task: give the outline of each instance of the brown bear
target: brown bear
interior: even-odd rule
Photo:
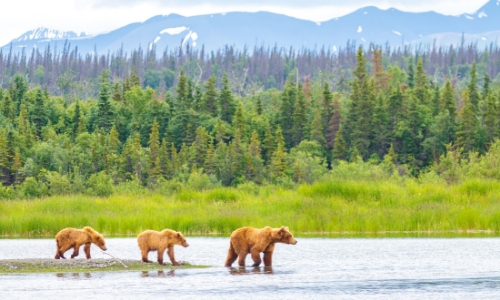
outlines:
[[[236,230],[230,235],[230,246],[225,266],[229,268],[238,257],[238,262],[239,266],[245,266],[245,260],[248,253],[250,253],[254,262],[253,267],[259,266],[261,262],[260,253],[264,252],[264,266],[272,266],[272,256],[274,249],[276,243],[282,243],[295,245],[297,242],[287,227],[283,226],[280,228],[272,228],[267,226],[262,229],[260,229],[249,227],[243,227]]]
[[[138,235],[138,244],[141,251],[142,257],[142,261],[149,263],[148,256],[149,251],[157,251],[157,259],[159,264],[163,264],[163,257],[164,253],[168,248],[168,255],[172,264],[178,266],[179,264],[174,257],[174,245],[182,245],[184,248],[189,246],[184,237],[181,233],[169,229],[165,229],[160,232],[152,230],[147,230]]]
[[[72,253],[71,258],[73,258],[79,255],[79,249],[81,245],[85,245],[84,248],[87,260],[91,258],[90,252],[91,244],[92,242],[103,250],[107,250],[103,236],[96,231],[90,227],[84,227],[83,229],[67,228],[60,231],[55,237],[57,250],[56,251],[55,259],[65,258],[64,253],[71,248],[74,248],[73,255]]]

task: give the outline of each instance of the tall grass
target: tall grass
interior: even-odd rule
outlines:
[[[57,196],[33,200],[0,200],[0,236],[18,235],[25,236],[52,236],[63,228],[90,226],[107,235],[135,235],[144,230],[169,228],[177,230],[189,235],[206,234],[228,234],[236,228],[244,226],[262,227],[268,225],[274,227],[286,225],[295,233],[356,233],[409,232],[483,231],[500,232],[500,183],[496,181],[472,180],[455,185],[431,183],[419,183],[413,180],[400,181],[382,180],[372,181],[368,180],[356,181],[347,179],[339,181],[325,181],[310,185],[301,185],[295,191],[272,186],[245,188],[217,188],[203,192],[186,189],[166,195],[158,193],[122,193],[103,198],[84,196]]]

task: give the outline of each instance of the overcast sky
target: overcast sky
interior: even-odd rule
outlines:
[[[347,14],[359,8],[366,6],[376,6],[382,9],[393,7],[401,10],[414,12],[433,11],[449,15],[457,15],[463,13],[473,13],[489,0],[318,0],[209,0],[62,0],[10,0],[2,1],[0,19],[0,46],[4,45],[27,31],[40,27],[44,27],[67,31],[98,33],[109,31],[134,22],[141,22],[155,15],[175,13],[187,16],[236,11],[268,11],[287,15],[302,19],[317,21],[324,21]]]

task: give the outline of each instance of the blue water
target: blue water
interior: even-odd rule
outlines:
[[[271,269],[250,267],[252,258],[247,257],[247,267],[243,269],[223,267],[228,247],[228,238],[210,238],[188,237],[189,248],[175,247],[176,260],[212,266],[206,269],[191,269],[157,272],[79,273],[22,275],[0,275],[0,299],[162,299],[175,297],[179,299],[231,299],[238,298],[267,299],[397,299],[500,299],[500,238],[474,238],[434,239],[412,238],[373,239],[339,239],[299,238],[296,246],[277,244]],[[31,258],[52,258],[55,251],[55,242],[51,239],[5,239],[0,241],[0,259]],[[107,238],[108,253],[123,259],[141,259],[135,238]],[[109,258],[92,245],[92,257],[97,258]],[[150,259],[156,260],[156,253],[150,253]]]

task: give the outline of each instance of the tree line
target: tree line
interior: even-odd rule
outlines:
[[[189,62],[176,75],[175,86],[162,92],[149,87],[143,88],[143,80],[135,68],[123,79],[110,76],[109,68],[104,69],[98,77],[99,89],[96,97],[82,99],[51,94],[47,88],[31,85],[23,74],[16,74],[10,78],[8,87],[0,90],[0,174],[5,195],[19,189],[28,195],[88,192],[107,195],[110,186],[131,181],[143,186],[154,187],[160,184],[197,182],[205,186],[232,186],[250,182],[257,184],[278,184],[312,183],[343,162],[364,162],[387,165],[389,172],[401,175],[416,176],[440,164],[447,153],[455,153],[465,160],[485,154],[500,134],[500,103],[498,87],[485,69],[480,70],[474,61],[467,69],[466,79],[455,83],[450,75],[441,83],[427,73],[424,67],[425,56],[409,55],[407,71],[396,63],[385,66],[383,49],[374,47],[366,50],[359,46],[350,80],[344,86],[332,85],[321,78],[297,77],[297,72],[290,72],[282,89],[266,89],[247,95],[238,95],[226,72],[219,78],[214,75],[205,80],[188,76]]]
[[[334,50],[329,48],[299,49],[262,46],[242,49],[226,46],[216,51],[206,52],[203,46],[199,48],[185,47],[166,48],[161,51],[153,47],[144,51],[141,47],[127,54],[122,48],[112,53],[80,53],[77,47],[71,47],[71,43],[67,41],[60,48],[52,49],[50,45],[43,49],[34,48],[30,51],[23,48],[19,53],[10,48],[8,51],[0,50],[0,87],[7,88],[12,77],[16,74],[23,75],[29,86],[41,86],[51,94],[84,99],[90,97],[96,97],[99,92],[99,77],[103,70],[107,69],[112,80],[124,80],[134,69],[143,87],[149,86],[161,93],[175,89],[181,69],[199,85],[213,76],[217,78],[217,88],[221,87],[222,74],[226,73],[234,93],[241,97],[269,88],[283,89],[291,72],[301,80],[307,78],[328,82],[332,89],[349,89],[348,81],[352,80],[352,71],[356,64],[357,46],[355,42],[349,42],[344,46]],[[454,85],[468,76],[472,62],[476,62],[480,74],[488,73],[491,78],[495,78],[500,70],[500,48],[494,43],[482,50],[474,43],[466,44],[463,38],[460,44],[447,47],[432,45],[406,45],[392,48],[387,45],[382,47],[368,46],[378,48],[382,53],[382,64],[384,68],[395,64],[408,73],[411,56],[415,60],[415,55],[422,59],[424,70],[434,81],[443,83],[448,76]],[[368,61],[372,61],[373,51],[367,51],[366,56]]]

